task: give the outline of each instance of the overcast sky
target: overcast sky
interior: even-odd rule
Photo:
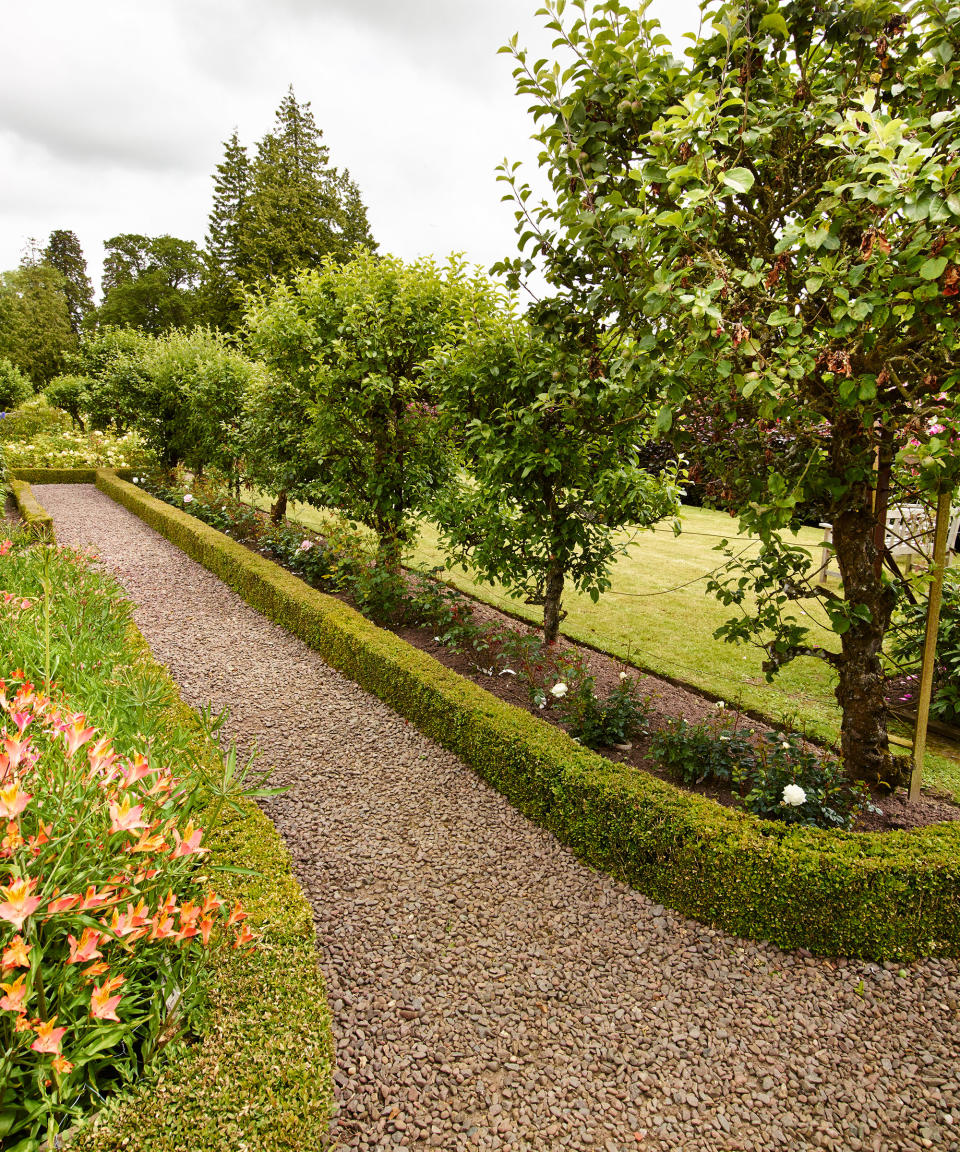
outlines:
[[[533,0],[142,0],[37,0],[5,6],[0,57],[0,270],[17,266],[28,236],[45,243],[52,229],[72,229],[79,236],[98,290],[104,240],[120,232],[165,233],[203,243],[212,192],[211,174],[222,156],[223,142],[235,128],[249,146],[271,128],[274,112],[291,82],[300,101],[309,100],[335,165],[348,168],[361,190],[380,249],[408,258],[459,251],[484,266],[516,251],[512,213],[494,176],[503,158],[533,160],[527,101],[515,95],[511,59],[496,52],[514,33],[530,48],[549,46]],[[652,0],[650,11],[676,43],[699,22],[696,0]]]

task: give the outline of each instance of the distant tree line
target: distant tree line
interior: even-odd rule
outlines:
[[[251,157],[235,131],[224,145],[223,159],[214,172],[214,194],[205,245],[167,235],[118,234],[105,242],[101,305],[95,308],[93,288],[80,242],[73,231],[53,230],[45,248],[30,240],[19,269],[0,273],[0,365],[40,389],[72,367],[81,334],[105,327],[127,327],[152,335],[200,326],[232,332],[240,325],[244,293],[260,284],[320,263],[326,255],[342,261],[358,248],[375,249],[361,193],[347,171],[334,168],[308,102],[299,103],[291,87],[277,110],[274,128],[257,143]]]

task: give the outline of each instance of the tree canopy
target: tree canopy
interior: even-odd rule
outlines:
[[[640,353],[634,372],[660,381],[660,432],[681,438],[689,414],[708,412],[731,427],[727,502],[765,542],[762,561],[725,587],[742,612],[727,634],[764,644],[770,673],[799,654],[824,658],[837,670],[844,759],[855,776],[891,778],[879,655],[895,596],[882,570],[885,495],[900,477],[922,491],[953,483],[960,463],[950,441],[957,433],[960,186],[954,64],[960,44],[960,10],[933,3],[707,3],[702,30],[679,60],[654,21],[621,0],[548,5],[548,20],[570,67],[530,61],[515,44],[517,88],[531,99],[553,198],[538,205],[516,170],[508,170],[526,255],[506,267],[515,283],[539,261],[566,304],[560,323],[568,330],[629,333]],[[778,533],[792,522],[798,502],[817,498],[831,522],[843,591],[827,593],[804,580],[811,567]],[[841,644],[839,653],[811,637],[809,618],[791,606],[809,596],[821,597]],[[786,450],[774,453],[758,430],[776,429]],[[751,594],[759,594],[762,612],[743,625]]]
[[[299,103],[291,87],[277,110],[275,127],[258,142],[252,160],[235,131],[225,144],[223,158],[214,175],[214,197],[207,237],[209,319],[225,328],[237,327],[241,315],[243,290],[268,279],[282,277],[317,265],[325,255],[342,262],[358,247],[375,248],[360,191],[347,172],[333,166],[308,102]]]
[[[65,297],[71,327],[75,335],[79,335],[85,321],[93,309],[93,287],[87,272],[87,264],[78,238],[74,232],[66,230],[55,230],[50,233],[48,243],[43,253],[43,261],[58,271],[63,278],[62,290]]]
[[[118,235],[106,241],[102,285],[104,299],[98,314],[100,324],[130,326],[151,334],[158,334],[175,327],[185,327],[196,321],[200,307],[199,293],[204,267],[200,250],[195,243],[165,234],[157,237],[129,233]]]

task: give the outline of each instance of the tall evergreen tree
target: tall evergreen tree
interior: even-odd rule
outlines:
[[[240,302],[245,279],[242,272],[249,265],[250,203],[250,164],[247,152],[235,130],[224,146],[224,158],[217,167],[214,179],[214,202],[208,221],[205,255],[204,310],[207,321],[220,329],[231,330],[237,326],[241,307]]]
[[[43,261],[58,271],[63,276],[63,288],[71,328],[76,336],[80,333],[85,319],[93,309],[93,287],[87,272],[87,264],[78,238],[72,230],[54,230],[50,235],[47,246],[43,253]]]
[[[63,275],[44,261],[42,251],[31,241],[18,269],[0,274],[0,358],[6,358],[30,378],[36,387],[42,387],[52,378],[63,371],[67,356],[76,349],[76,338],[72,330],[67,308]]]
[[[358,247],[375,248],[360,190],[345,170],[339,171],[330,163],[330,155],[307,102],[299,103],[291,87],[277,111],[275,128],[258,143],[252,161],[235,133],[224,145],[224,156],[214,175],[214,198],[207,235],[206,315],[210,322],[228,330],[238,326],[243,290],[268,279],[283,277],[318,264],[325,255],[343,261]]]

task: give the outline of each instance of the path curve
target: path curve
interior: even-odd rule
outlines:
[[[37,486],[37,499],[52,513],[60,542],[94,546],[137,605],[136,623],[191,703],[231,708],[228,735],[245,747],[255,740],[290,792],[266,806],[294,856],[297,874],[313,906],[338,1044],[339,1141],[343,1148],[665,1151],[960,1149],[960,969],[955,961],[926,961],[907,968],[803,958],[711,930],[652,904],[646,897],[580,863],[549,834],[530,823],[468,769],[375,699],[325,665],[315,652],[253,611],[219,580],[92,486]]]

